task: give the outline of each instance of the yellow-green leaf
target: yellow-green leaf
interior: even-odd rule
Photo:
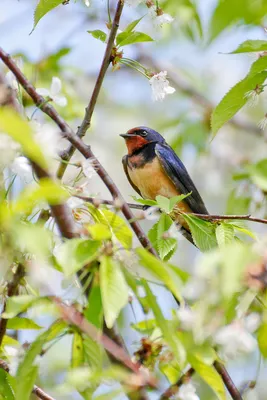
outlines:
[[[45,169],[47,169],[48,165],[46,160],[40,147],[34,139],[34,135],[30,126],[28,122],[22,118],[19,114],[10,109],[4,108],[0,110],[0,131],[1,131],[7,134],[14,140],[21,145],[23,152],[29,159]]]

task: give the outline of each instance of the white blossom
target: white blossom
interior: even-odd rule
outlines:
[[[62,138],[59,131],[57,127],[53,125],[48,123],[42,124],[34,119],[31,124],[35,132],[35,137],[36,141],[40,146],[44,152],[46,156],[56,158],[58,154],[59,150],[61,150]]]
[[[235,321],[228,325],[220,328],[214,336],[214,340],[216,344],[222,346],[222,351],[223,355],[227,358],[233,359],[240,354],[246,354],[252,352],[256,348],[257,344],[256,340],[246,328],[244,322],[240,320],[241,321]]]
[[[5,346],[4,349],[5,352],[9,361],[9,371],[10,375],[15,376],[18,368],[19,364],[24,356],[25,352],[25,351],[22,347],[18,348],[11,346]]]
[[[7,84],[14,90],[18,90],[19,89],[19,85],[17,80],[14,74],[10,71],[8,71],[5,76]],[[15,62],[19,69],[22,70],[23,68],[23,61],[21,57],[19,57]]]
[[[161,101],[165,98],[166,94],[171,94],[175,92],[175,89],[169,85],[169,82],[167,78],[167,71],[162,71],[150,78],[149,82],[151,86],[152,90],[152,97],[153,101],[161,100]]]
[[[7,71],[6,77],[5,75],[6,81],[7,83],[10,88],[14,90],[18,90],[19,87],[18,82],[14,74],[10,71],[8,73]]]
[[[72,197],[67,200],[67,202],[68,206],[72,209],[78,208],[82,206],[84,202],[83,201],[83,200],[76,197]]]
[[[200,399],[196,393],[196,389],[192,383],[190,382],[188,383],[186,383],[181,386],[178,393],[177,399],[182,400],[200,400]]]
[[[20,156],[15,158],[10,167],[10,168],[12,172],[13,173],[17,175],[26,183],[30,183],[33,179],[32,169],[30,164],[27,158],[23,156]]]
[[[191,330],[194,324],[195,318],[194,312],[188,307],[180,307],[177,311],[177,315],[181,324],[181,328],[185,330]]]
[[[84,0],[85,5],[88,7],[90,6],[90,1],[88,0]]]
[[[150,7],[149,8],[149,13],[153,21],[156,26],[161,26],[164,24],[169,24],[173,22],[174,20],[174,18],[170,15],[166,13],[165,13],[160,9],[158,9],[155,5]]]
[[[140,3],[144,1],[145,0],[125,0],[125,3],[130,6],[137,7]]]
[[[247,99],[246,107],[248,108],[255,107],[257,104],[259,100],[259,94],[262,93],[258,90],[251,90],[247,92],[246,92],[244,97]]]
[[[66,97],[60,94],[62,87],[61,81],[58,77],[54,77],[53,76],[51,85],[49,90],[45,88],[37,88],[37,91],[40,95],[51,98],[56,104],[62,107],[66,106],[67,105],[67,101]]]
[[[4,133],[0,133],[0,151],[1,155],[0,160],[0,164],[1,166],[5,166],[11,163],[20,151],[20,145],[11,138],[11,137]]]
[[[96,174],[96,172],[93,166],[94,160],[90,159],[87,159],[82,162],[82,166],[83,172],[86,177],[90,179]]]
[[[264,116],[264,118],[263,118],[259,121],[258,125],[261,130],[265,130],[265,129],[267,125],[267,112]]]

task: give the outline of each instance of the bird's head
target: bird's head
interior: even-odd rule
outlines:
[[[159,133],[152,129],[147,127],[141,126],[140,127],[136,127],[129,130],[124,134],[119,135],[125,139],[128,150],[128,154],[131,154],[137,150],[141,149],[141,148],[149,143],[165,143],[164,139]]]

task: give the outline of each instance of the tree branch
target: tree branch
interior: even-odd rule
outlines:
[[[55,399],[46,393],[39,387],[35,385],[34,386],[32,392],[34,394],[40,399],[43,400],[55,400]],[[0,368],[4,370],[8,373],[9,373],[9,367],[7,363],[4,360],[0,359]]]
[[[109,36],[108,41],[101,66],[90,100],[88,105],[85,111],[85,115],[80,127],[78,128],[77,135],[81,138],[84,136],[91,123],[91,120],[100,91],[106,72],[111,61],[111,57],[115,39],[116,35],[119,25],[121,15],[123,10],[124,0],[118,0],[117,6],[114,17]],[[75,151],[75,146],[71,145],[65,152],[64,150],[63,158],[65,162],[63,162],[60,165],[57,172],[57,176],[60,180],[63,176],[68,164],[66,162],[70,160]]]
[[[222,363],[218,361],[215,361],[213,365],[221,377],[233,400],[242,400],[242,397],[240,393],[235,385],[232,380],[226,369]]]
[[[10,282],[8,282],[7,289],[7,297],[10,297],[16,294],[19,284],[21,280],[24,276],[25,272],[24,268],[22,264],[18,264],[17,267],[16,271],[13,276]],[[8,320],[9,319],[1,318],[0,323],[0,347],[1,347],[4,336],[6,332]],[[2,313],[5,312],[6,308],[6,298],[3,305],[3,308]]]
[[[249,214],[241,215],[226,215],[208,214],[210,215],[194,213],[189,213],[187,214],[192,215],[198,217],[198,218],[210,221],[229,220],[245,220],[258,223],[267,224],[267,219],[263,219],[254,217]],[[95,205],[95,206],[99,206],[101,204],[107,205],[118,208],[118,205],[114,203],[114,201],[107,200],[90,197],[80,195],[76,195],[74,196],[83,200],[91,203]],[[146,210],[149,206],[145,206],[141,204],[129,203],[127,203],[130,208],[135,209],[142,211]]]
[[[189,370],[182,375],[176,383],[172,385],[161,395],[160,400],[165,400],[169,399],[173,396],[178,393],[181,386],[189,381],[194,373],[195,373],[195,369],[191,368]]]
[[[60,129],[63,137],[67,138],[72,145],[87,159],[91,159],[93,161],[93,165],[96,171],[110,192],[114,200],[118,198],[122,205],[122,211],[143,247],[147,248],[152,254],[158,257],[156,250],[152,246],[148,238],[138,222],[134,220],[134,216],[128,205],[123,198],[119,190],[102,165],[95,156],[90,147],[85,144],[72,130],[62,117],[56,111],[51,104],[47,103],[43,97],[37,93],[34,87],[23,74],[9,55],[0,48],[0,57],[5,64],[13,73],[16,77],[18,81],[32,99],[37,106],[55,122]],[[67,206],[57,206],[51,207],[56,220],[62,227],[64,232],[64,236],[68,238],[71,237],[71,231],[76,232],[71,227],[70,214]],[[46,176],[44,171],[39,168],[37,172],[38,177],[42,177]]]
[[[93,325],[87,321],[83,315],[72,305],[67,305],[58,298],[54,297],[54,301],[57,306],[58,307],[62,317],[67,322],[76,326],[83,332],[99,344],[103,346],[107,351],[113,357],[118,360],[141,379],[140,386],[148,385],[152,387],[156,387],[156,382],[155,378],[148,374],[142,372],[141,364],[133,362],[130,357],[122,347],[118,345],[107,336],[100,331]]]

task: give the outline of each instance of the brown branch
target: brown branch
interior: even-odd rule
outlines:
[[[124,0],[118,0],[117,6],[114,17],[109,36],[108,41],[102,62],[96,82],[88,105],[85,111],[85,115],[80,127],[78,128],[77,135],[81,138],[85,135],[87,130],[90,126],[92,117],[95,107],[100,91],[104,78],[108,68],[111,61],[112,52],[116,35],[119,25],[121,15],[123,10]],[[60,180],[63,176],[68,164],[67,163],[71,158],[75,151],[75,146],[71,145],[62,155],[65,162],[61,163],[57,172],[57,176]]]
[[[10,297],[16,294],[19,284],[21,280],[24,276],[25,272],[24,268],[22,264],[18,264],[17,267],[16,271],[7,286],[7,297]],[[4,336],[6,332],[8,320],[9,319],[1,318],[0,323],[0,347],[1,347]],[[5,299],[3,306],[2,314],[6,309],[6,301]]]
[[[39,387],[35,385],[34,386],[32,392],[34,394],[40,399],[43,400],[55,400],[55,399],[46,393]],[[4,360],[0,359],[0,368],[4,370],[8,373],[9,373],[9,367],[7,363]]]
[[[192,215],[197,217],[201,219],[213,221],[226,220],[245,220],[258,223],[267,224],[267,219],[263,219],[254,217],[249,214],[241,215],[224,215],[208,214],[210,215],[194,213],[189,213],[187,214]],[[112,201],[101,199],[90,197],[79,195],[74,195],[74,196],[83,200],[91,203],[97,206],[101,204],[112,206],[118,208],[118,205],[113,202],[115,201]],[[133,209],[137,209],[138,210],[143,211],[150,206],[141,205],[143,204],[128,203],[128,206]]]
[[[57,306],[58,307],[62,317],[67,322],[76,326],[83,332],[99,344],[103,346],[110,355],[121,362],[125,366],[140,378],[140,386],[148,385],[152,387],[156,387],[156,382],[155,378],[150,375],[142,372],[141,364],[133,362],[130,357],[124,349],[120,346],[119,346],[107,336],[100,331],[93,325],[87,321],[85,317],[72,305],[67,305],[60,300],[61,299],[55,297],[54,301]]]
[[[223,364],[218,361],[215,361],[213,365],[221,377],[233,400],[242,400],[242,396],[233,382],[231,378]]]
[[[165,400],[169,399],[173,396],[178,393],[181,386],[189,381],[194,373],[195,373],[195,370],[191,367],[188,371],[183,374],[176,383],[172,385],[161,395],[160,400]]]
[[[13,73],[16,77],[18,81],[32,99],[36,105],[56,123],[62,132],[62,136],[66,137],[73,146],[87,159],[93,160],[93,165],[96,171],[110,192],[114,200],[118,198],[122,205],[122,211],[143,247],[147,248],[151,253],[158,257],[156,250],[152,246],[148,238],[138,222],[134,220],[134,216],[128,205],[123,198],[119,190],[102,165],[95,156],[90,147],[85,144],[72,130],[62,117],[56,111],[51,104],[47,103],[44,98],[37,93],[34,87],[23,74],[9,55],[0,48],[0,58]],[[72,236],[71,232],[75,232],[73,224],[71,224],[70,215],[68,207],[60,205],[58,206],[51,207],[57,223],[59,223],[62,228],[60,233],[64,232],[64,236],[68,238]],[[39,169],[37,172],[38,177],[45,177],[45,172]]]

